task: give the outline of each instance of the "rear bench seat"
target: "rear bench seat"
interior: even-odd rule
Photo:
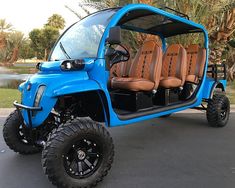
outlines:
[[[200,79],[201,77],[202,79],[205,64],[206,60],[206,49],[204,48],[200,48],[199,45],[193,44],[191,45],[189,45],[187,49],[187,72],[186,81],[189,82],[196,84],[198,84]]]
[[[186,51],[182,45],[180,44],[171,44],[167,49],[163,57],[162,71],[161,72],[160,87],[167,89],[176,88],[182,87],[184,85],[186,76],[187,62],[187,55]]]

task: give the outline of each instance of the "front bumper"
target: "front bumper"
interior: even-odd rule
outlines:
[[[16,108],[19,114],[21,114],[20,110],[23,109],[27,111],[28,118],[29,122],[28,120],[29,124],[29,128],[32,128],[32,112],[35,111],[42,111],[42,107],[33,107],[27,106],[20,104],[16,101],[14,101],[13,104]]]

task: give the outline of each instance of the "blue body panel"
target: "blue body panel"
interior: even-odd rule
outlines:
[[[87,71],[83,70],[84,71],[67,71],[65,72],[61,71],[60,66],[61,62],[56,62],[44,63],[41,67],[41,71],[31,77],[24,83],[19,86],[19,90],[22,91],[23,95],[22,100],[22,104],[32,107],[34,102],[37,90],[40,85],[45,85],[46,87],[40,102],[40,107],[42,107],[42,111],[37,112],[35,116],[32,119],[32,127],[36,127],[43,123],[48,116],[55,104],[58,96],[62,96],[68,94],[100,89],[99,84],[95,81],[90,79],[88,75]],[[22,110],[23,118],[28,126],[29,122],[26,110]],[[26,88],[30,82],[32,88],[28,92]]]
[[[61,61],[46,63],[41,66],[41,71],[30,78],[26,83],[21,85],[19,89],[23,92],[23,97],[22,104],[29,106],[33,106],[37,89],[41,84],[46,85],[46,89],[41,100],[40,105],[44,109],[38,113],[32,119],[32,126],[36,127],[43,123],[56,103],[58,97],[64,95],[81,92],[96,90],[102,91],[106,96],[110,118],[110,122],[107,122],[107,116],[106,118],[106,124],[110,126],[118,126],[128,124],[145,120],[180,111],[200,105],[203,99],[207,99],[215,81],[206,78],[206,74],[208,62],[208,37],[207,32],[203,26],[186,19],[164,11],[160,9],[143,4],[132,4],[124,7],[117,11],[117,13],[113,16],[105,30],[100,43],[96,59],[85,59],[85,68],[80,71],[67,71],[65,72],[61,71],[60,67]],[[110,28],[116,25],[118,22],[128,11],[144,9],[167,17],[171,19],[191,25],[201,29],[204,34],[204,46],[207,50],[206,63],[201,85],[197,93],[195,103],[187,106],[150,115],[140,117],[124,121],[119,119],[112,107],[111,99],[107,88],[107,84],[109,77],[109,71],[106,71],[105,52],[106,48],[105,45],[105,41],[108,36]],[[23,109],[23,116],[26,123],[29,124],[26,113]],[[32,84],[31,90],[27,92],[26,88],[29,82]],[[163,43],[163,48],[165,51],[165,39],[161,36]],[[226,81],[220,81],[225,87],[226,85]]]
[[[216,82],[215,81],[214,79],[206,77],[205,84],[203,90],[203,99],[210,99],[211,97],[211,93],[214,87],[218,84],[222,84],[224,89],[225,88],[226,88],[227,81],[225,80],[220,80]]]

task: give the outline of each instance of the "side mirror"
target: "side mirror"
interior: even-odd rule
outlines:
[[[121,30],[120,26],[117,26],[110,28],[109,32],[109,36],[106,40],[106,42],[112,45],[113,44],[120,44],[121,42]]]

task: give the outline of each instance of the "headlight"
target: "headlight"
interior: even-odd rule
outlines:
[[[85,65],[84,60],[66,60],[62,62],[61,65],[61,69],[64,71],[73,71],[80,70],[84,69]]]
[[[46,87],[45,85],[40,85],[42,86],[39,86],[35,99],[34,103],[34,107],[38,107],[42,96],[44,91]]]

